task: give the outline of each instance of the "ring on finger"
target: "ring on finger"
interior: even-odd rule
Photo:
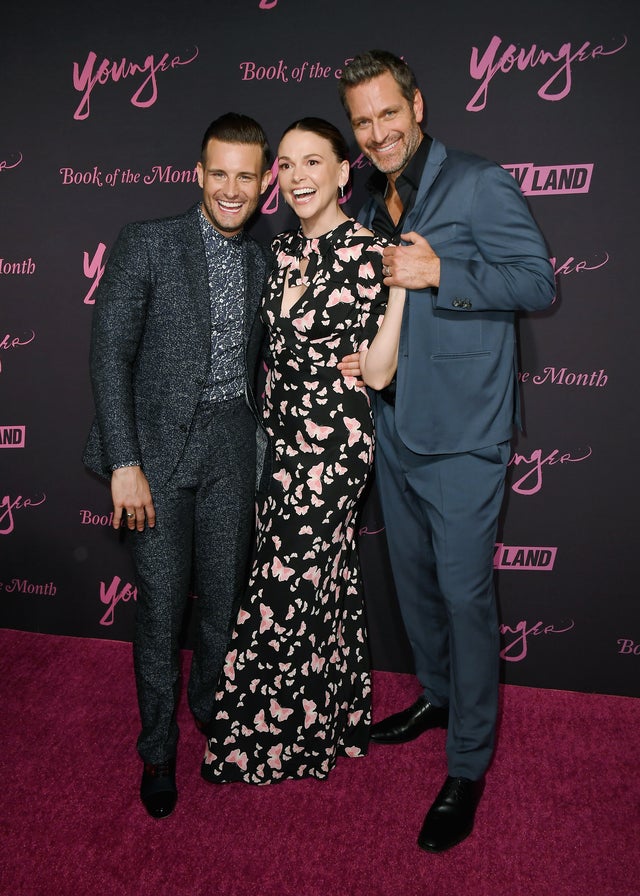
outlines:
[[[130,512],[127,512],[127,517],[130,519],[134,517],[136,513],[128,511]]]

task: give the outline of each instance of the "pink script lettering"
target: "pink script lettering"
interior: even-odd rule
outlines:
[[[106,249],[106,245],[100,242],[94,256],[90,259],[88,252],[83,252],[83,268],[85,277],[93,280],[92,284],[84,299],[84,304],[95,304],[95,300],[93,294],[98,286],[105,269],[103,262],[104,256]]]
[[[137,588],[133,585],[129,583],[124,583],[121,589],[121,580],[119,576],[114,576],[111,583],[107,589],[105,582],[100,582],[100,597],[101,603],[107,605],[107,609],[100,620],[100,624],[104,626],[109,626],[113,624],[115,616],[115,607],[122,601],[125,603],[132,599],[137,601]]]
[[[15,162],[11,163],[7,160],[0,160],[0,171],[14,168],[20,165],[23,159],[22,153],[18,153],[19,158]]]
[[[8,333],[5,334],[0,341],[0,350],[6,351],[10,349],[27,345],[35,339],[35,332],[31,329],[31,335],[23,339],[17,336],[13,337]],[[2,361],[0,358],[0,374],[2,371]]]
[[[521,620],[515,627],[504,624],[500,625],[500,634],[507,639],[506,645],[500,652],[500,657],[509,662],[520,662],[526,658],[528,651],[528,637],[545,634],[563,634],[574,628],[575,623],[572,619],[570,625],[564,628],[557,628],[551,624],[545,625],[541,620],[529,627],[526,620]],[[513,637],[509,641],[509,636]]]
[[[96,52],[90,51],[81,70],[78,62],[73,62],[73,84],[75,89],[82,94],[82,98],[74,113],[74,119],[83,120],[89,117],[91,93],[97,84],[105,85],[109,80],[115,82],[135,75],[148,73],[129,101],[132,105],[142,108],[148,108],[156,102],[158,94],[156,76],[159,71],[163,72],[184,65],[188,65],[196,59],[199,53],[197,46],[194,55],[187,59],[182,59],[178,56],[171,57],[166,51],[157,63],[153,54],[148,55],[142,65],[123,58],[118,62],[104,58],[96,68],[98,58]],[[148,87],[148,94],[145,99],[143,96]]]
[[[550,262],[554,268],[554,272],[556,276],[596,270],[606,265],[610,259],[608,252],[604,252],[605,256],[604,260],[598,263],[588,264],[586,260],[576,261],[575,256],[569,256],[562,264],[558,265],[555,257],[550,257]]]
[[[486,106],[490,81],[500,72],[509,73],[515,66],[520,71],[553,63],[557,64],[557,68],[549,79],[538,90],[538,96],[547,101],[559,101],[568,95],[572,87],[572,63],[583,62],[618,53],[627,45],[628,39],[624,35],[622,44],[610,50],[605,50],[602,44],[592,46],[590,41],[586,41],[574,52],[570,42],[564,43],[556,53],[542,50],[534,43],[528,51],[511,43],[501,51],[502,38],[495,34],[481,57],[477,46],[472,48],[470,63],[470,74],[473,79],[482,83],[467,105],[467,111],[474,112],[482,111]]]
[[[531,495],[539,492],[542,487],[543,469],[545,465],[552,466],[556,464],[578,463],[588,459],[592,455],[592,450],[589,446],[588,453],[580,457],[573,457],[567,452],[561,455],[557,448],[544,457],[541,449],[534,450],[528,458],[515,452],[509,461],[508,466],[530,465],[532,467],[520,478],[512,483],[511,487],[514,492],[524,495]]]
[[[14,529],[14,511],[42,505],[46,500],[46,495],[43,495],[39,500],[20,496],[13,498],[7,494],[0,501],[0,535],[7,535],[12,533]]]

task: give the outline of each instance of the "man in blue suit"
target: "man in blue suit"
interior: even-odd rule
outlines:
[[[493,555],[514,421],[519,424],[514,313],[544,309],[553,301],[556,286],[545,243],[513,178],[495,163],[447,148],[421,130],[425,106],[411,69],[392,53],[376,50],[358,56],[344,69],[339,91],[360,149],[378,170],[370,180],[371,195],[359,217],[361,222],[392,242],[384,254],[385,284],[407,288],[395,384],[373,397],[377,434],[376,471],[398,599],[424,693],[414,705],[372,726],[371,739],[386,744],[405,742],[432,728],[447,728],[448,777],[425,818],[417,843],[425,850],[441,853],[470,835],[485,775],[493,750],[497,709],[499,644],[493,573]]]

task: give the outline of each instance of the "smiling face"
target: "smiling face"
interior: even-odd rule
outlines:
[[[278,183],[283,197],[300,218],[303,231],[306,236],[319,236],[331,230],[346,218],[338,203],[338,189],[347,183],[349,176],[349,162],[338,159],[329,140],[309,131],[295,129],[285,133],[278,150]]]
[[[364,83],[346,89],[345,98],[354,134],[362,153],[393,181],[405,167],[415,152],[423,137],[420,127],[424,112],[422,96],[417,89],[412,104],[407,101],[391,73],[387,72]]]
[[[202,209],[209,222],[224,236],[231,237],[240,232],[257,207],[260,195],[264,193],[270,183],[270,171],[263,172],[263,148],[256,144],[223,142],[214,138],[208,141],[203,164],[200,160],[197,165],[198,182],[203,192]]]

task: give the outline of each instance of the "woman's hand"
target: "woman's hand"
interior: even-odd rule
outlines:
[[[357,381],[356,385],[361,388],[364,384],[361,378],[362,374],[361,368],[361,364],[365,357],[367,351],[366,349],[361,352],[344,356],[337,366],[342,373],[344,377],[355,377]]]

